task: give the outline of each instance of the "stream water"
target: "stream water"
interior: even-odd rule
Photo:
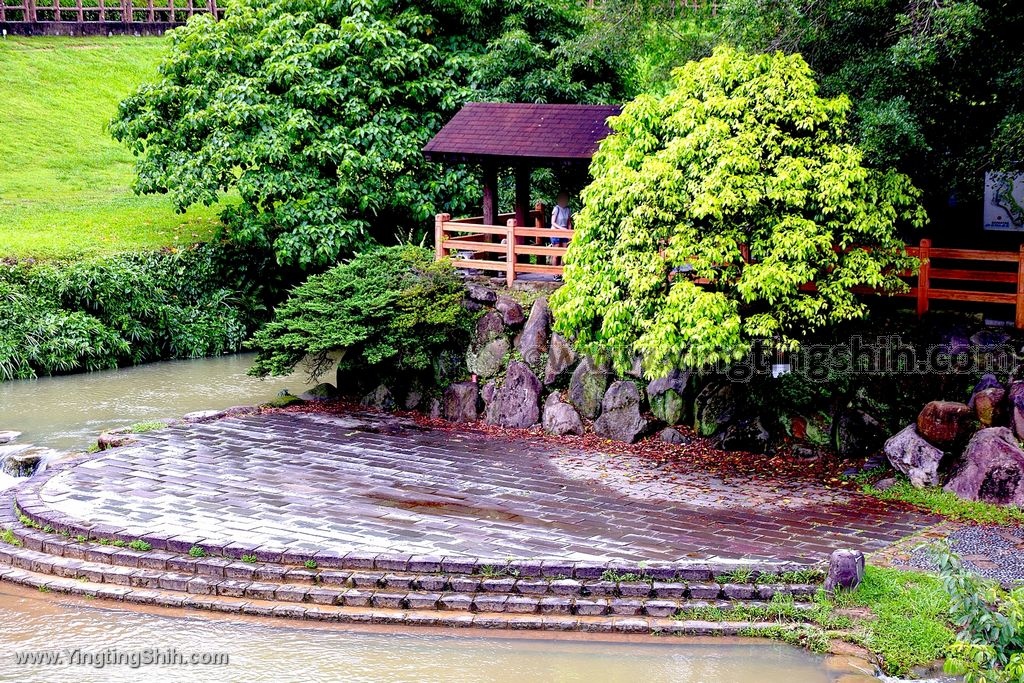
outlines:
[[[208,358],[159,362],[115,370],[0,383],[0,430],[9,429],[24,432],[19,441],[62,450],[83,450],[94,443],[100,431],[144,421],[177,417],[192,411],[262,403],[273,398],[284,388],[298,395],[307,388],[306,377],[301,371],[291,376],[263,380],[245,375],[253,360],[252,353]]]
[[[347,630],[335,627],[299,627],[280,621],[222,619],[168,611],[133,612],[103,603],[40,594],[0,584],[0,681],[75,681],[243,681],[247,683],[299,681],[351,681],[358,682],[445,681],[498,683],[636,681],[687,683],[828,683],[820,658],[793,647],[768,643],[722,641],[610,641],[483,637],[464,632],[410,632]],[[93,664],[69,665],[74,649],[85,655],[110,651],[127,658],[146,649],[172,648],[184,656],[207,653],[228,655],[227,665],[131,667],[129,663],[98,668]],[[32,665],[18,664],[15,657],[55,650],[64,656],[65,664]]]

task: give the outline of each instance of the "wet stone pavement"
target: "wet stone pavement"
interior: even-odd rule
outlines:
[[[838,546],[873,551],[934,523],[936,519],[855,494],[831,490],[817,484],[745,479],[721,481],[697,472],[671,477],[638,460],[599,453],[561,451],[527,440],[512,442],[473,434],[423,430],[408,422],[364,414],[342,416],[278,412],[168,428],[144,435],[139,444],[101,453],[46,474],[32,485],[42,503],[58,514],[88,523],[110,525],[137,537],[173,538],[177,541],[337,554],[348,552],[402,553],[483,558],[555,558],[563,560],[675,561],[695,558],[822,559]]]

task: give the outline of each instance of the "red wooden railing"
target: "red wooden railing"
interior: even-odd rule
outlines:
[[[928,312],[933,301],[946,301],[1014,306],[1016,327],[1024,330],[1024,244],[1016,251],[980,250],[933,247],[930,239],[922,239],[916,247],[908,245],[906,251],[921,262],[917,274],[906,273],[909,289],[894,296],[914,299],[919,317]],[[543,209],[534,210],[535,227],[516,226],[514,218],[507,214],[499,217],[507,222],[505,226],[484,225],[480,217],[452,220],[448,214],[437,215],[435,226],[435,246],[437,259],[452,256],[456,267],[503,273],[510,286],[518,273],[542,273],[561,276],[562,265],[519,263],[520,255],[564,256],[566,248],[524,243],[526,238],[572,238],[573,231],[543,228]],[[873,290],[858,287],[860,293],[873,294]],[[809,283],[803,287],[812,291],[814,284]]]
[[[504,225],[484,225],[482,217],[454,219],[448,214],[437,214],[435,221],[435,248],[437,260],[450,256],[456,267],[503,273],[510,287],[519,273],[539,273],[561,276],[563,266],[546,263],[521,262],[520,256],[535,256],[543,258],[563,257],[566,251],[565,246],[547,246],[543,242],[553,239],[570,240],[574,234],[573,230],[544,228],[544,208],[539,204],[530,214],[534,225],[518,226],[513,214],[499,214],[499,221],[504,221]]]

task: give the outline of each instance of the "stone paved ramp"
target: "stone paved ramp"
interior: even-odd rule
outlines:
[[[741,479],[725,482],[693,474],[672,478],[646,466],[626,467],[626,457],[611,458],[601,453],[554,452],[538,443],[496,440],[477,435],[430,431],[368,415],[342,417],[301,413],[279,413],[226,419],[211,423],[168,428],[145,435],[141,444],[105,452],[40,477],[27,490],[55,515],[115,529],[139,538],[169,538],[185,543],[339,554],[349,552],[400,553],[487,558],[556,558],[566,560],[674,561],[709,557],[799,560],[819,560],[839,546],[872,551],[935,522],[934,518],[890,506],[862,495],[837,492],[811,483],[788,484]]]

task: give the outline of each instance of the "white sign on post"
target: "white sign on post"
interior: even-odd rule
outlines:
[[[1013,174],[994,172],[988,172],[985,176],[984,219],[984,230],[1001,231],[1024,231],[1024,174]]]

